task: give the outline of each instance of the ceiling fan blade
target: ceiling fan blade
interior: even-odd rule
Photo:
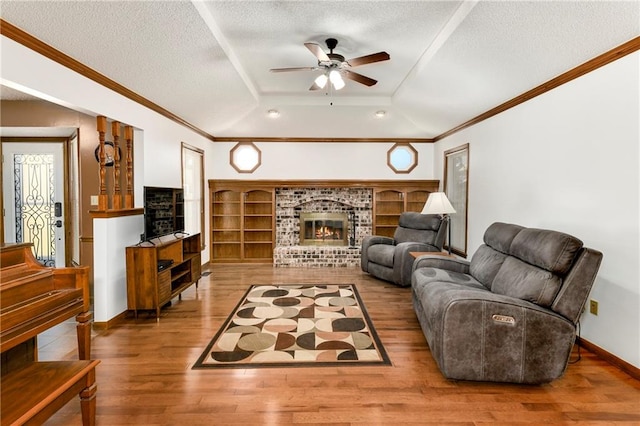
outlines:
[[[311,43],[307,42],[309,43],[304,43],[304,44],[314,55],[318,60],[320,62],[326,62],[330,61],[330,59],[324,51],[321,46],[315,43]]]
[[[354,67],[376,62],[385,61],[390,59],[389,53],[382,51],[384,52],[380,52],[368,55],[350,59],[346,61],[351,67]]]
[[[311,71],[319,69],[316,67],[291,67],[289,68],[274,68],[270,69],[270,72],[281,72],[300,71]]]
[[[344,77],[362,84],[370,87],[376,84],[377,80],[372,79],[363,75],[347,70],[343,70],[342,73]]]
[[[315,83],[315,80],[314,82],[309,89],[311,91],[323,90],[322,89],[322,87],[321,87]]]

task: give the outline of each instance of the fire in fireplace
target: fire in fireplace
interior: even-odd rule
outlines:
[[[300,212],[300,245],[319,245],[346,246],[348,238],[348,218],[347,213],[330,213],[308,212]]]

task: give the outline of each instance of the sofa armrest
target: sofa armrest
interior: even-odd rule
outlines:
[[[363,272],[368,272],[368,248],[376,244],[383,244],[392,245],[395,243],[394,239],[389,237],[372,235],[368,235],[363,238],[361,249],[361,268]]]
[[[363,247],[363,249],[366,245],[367,247],[375,244],[383,244],[394,245],[395,242],[393,238],[384,236],[369,235],[371,236],[365,236],[362,243]]]
[[[463,259],[447,257],[440,255],[431,255],[427,254],[419,257],[414,261],[413,265],[412,272],[419,268],[429,267],[443,269],[465,274],[469,274],[470,270],[469,266],[470,262]]]

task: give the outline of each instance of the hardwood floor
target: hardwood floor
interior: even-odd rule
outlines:
[[[513,424],[640,424],[640,382],[583,349],[581,361],[569,366],[564,377],[547,385],[537,386],[447,381],[441,374],[432,358],[412,309],[410,290],[396,287],[373,278],[354,268],[274,268],[270,265],[212,265],[209,276],[202,278],[198,288],[192,287],[162,311],[160,320],[143,314],[137,319],[129,319],[105,331],[94,332],[92,356],[102,362],[97,368],[97,425],[124,425],[317,424],[449,424],[454,425]],[[345,367],[191,370],[192,365],[238,302],[250,284],[321,283],[355,283],[393,365],[377,367]],[[81,424],[79,402],[75,399],[48,421],[48,425]],[[74,345],[67,339],[55,340],[50,336],[47,346]],[[44,351],[40,354],[52,353],[59,359],[59,350]],[[65,358],[74,359],[76,352],[67,352]]]

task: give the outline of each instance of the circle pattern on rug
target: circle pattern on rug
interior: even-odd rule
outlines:
[[[334,285],[271,285],[253,286],[214,339],[201,362],[202,366],[219,364],[260,365],[297,363],[356,362],[361,361],[390,364],[386,355],[382,352],[360,303],[355,286],[344,284]]]

